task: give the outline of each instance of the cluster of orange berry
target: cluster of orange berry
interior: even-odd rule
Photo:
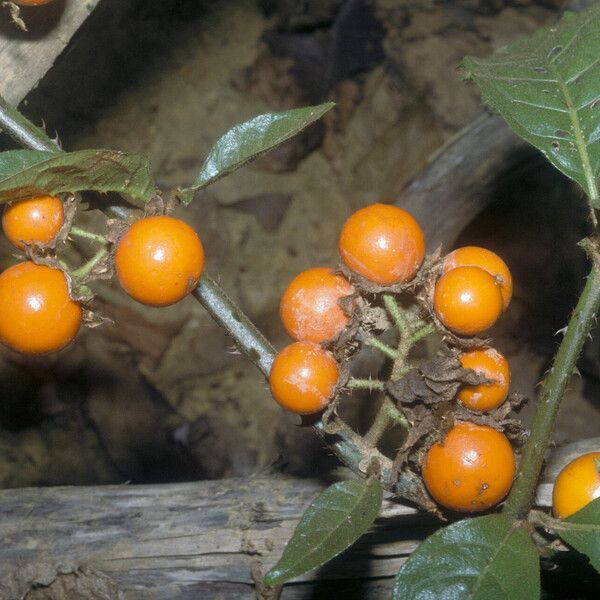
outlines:
[[[343,226],[339,240],[339,250],[342,261],[350,272],[350,280],[328,268],[313,268],[299,274],[284,291],[280,306],[282,322],[289,335],[296,341],[277,354],[270,375],[270,384],[273,397],[284,408],[301,415],[316,413],[325,409],[336,393],[340,370],[334,356],[327,348],[350,324],[353,301],[363,283],[380,287],[381,291],[397,290],[415,278],[425,260],[425,240],[420,226],[410,214],[394,205],[374,204],[352,214]],[[446,436],[443,444],[433,444],[423,460],[422,473],[426,487],[435,501],[452,510],[477,511],[486,509],[500,501],[510,489],[515,471],[514,451],[505,435],[488,426],[465,422],[456,424]],[[450,253],[431,272],[435,278],[430,305],[442,327],[459,336],[473,336],[491,327],[507,307],[512,296],[512,282],[509,268],[496,254],[483,248],[465,247]],[[483,384],[461,387],[457,399],[471,411],[486,412],[498,408],[507,398],[510,381],[508,362],[493,348],[475,348],[462,353],[459,360],[465,369],[472,369],[486,380]]]
[[[168,216],[150,216],[139,220],[129,227],[116,243],[113,260],[120,286],[135,300],[150,306],[166,306],[179,301],[195,288],[204,269],[204,252],[200,239],[192,228],[181,220]],[[82,324],[84,313],[81,303],[73,298],[71,277],[67,278],[61,269],[26,260],[5,270],[0,275],[0,341],[8,347],[25,354],[47,354],[62,349],[72,341]],[[64,204],[58,197],[45,195],[8,203],[2,217],[3,231],[10,242],[20,250],[36,249],[52,243],[65,224]]]

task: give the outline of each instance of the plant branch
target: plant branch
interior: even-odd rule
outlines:
[[[410,424],[404,415],[398,409],[386,395],[383,401],[370,428],[363,437],[364,443],[371,448],[375,448],[385,432],[395,425],[399,425],[407,429],[410,428]]]
[[[96,264],[97,264],[108,255],[108,249],[104,247],[95,252],[97,253],[80,267],[71,273],[71,277],[75,280],[79,282],[86,278],[93,269]]]
[[[350,378],[345,386],[350,389],[364,389],[372,391],[383,391],[385,388],[385,384],[382,380],[368,378],[364,379],[358,378]]]
[[[71,227],[68,234],[100,243],[104,244],[108,243],[106,237],[102,235],[87,231],[78,227]]]
[[[593,324],[600,305],[600,265],[594,260],[585,286],[570,320],[548,376],[544,381],[539,396],[530,435],[524,448],[523,454],[515,482],[504,507],[504,512],[510,516],[519,519],[525,518],[533,502],[537,481],[543,465],[544,454],[549,444],[562,397],[572,374],[586,338]]]
[[[392,317],[401,335],[405,333],[408,328],[408,324],[403,313],[398,304],[394,296],[390,294],[384,294],[383,298],[385,307],[388,312]]]
[[[261,372],[267,379],[275,356],[275,350],[271,344],[250,320],[228,296],[216,282],[205,274],[192,294],[204,307],[221,328],[232,338],[236,345]],[[13,139],[26,148],[56,152],[62,151],[57,142],[51,140],[43,129],[36,127],[0,96],[0,125]],[[326,433],[323,422],[319,421],[311,426],[315,432],[346,466],[359,475],[365,476],[368,466],[365,462],[364,449],[357,434],[348,428],[344,428],[335,434]],[[391,460],[374,450],[369,453],[369,460],[375,459],[379,462],[382,484],[389,489],[395,486],[397,492],[402,493],[403,485],[409,490],[413,482],[409,480],[391,484]],[[110,206],[105,210],[118,218],[127,220],[131,211],[126,208],[118,206]]]
[[[220,286],[208,275],[204,274],[199,284],[192,293],[217,323],[233,340],[241,352],[268,378],[275,355],[275,349],[254,324],[228,296]],[[328,434],[325,430],[323,424],[320,420],[311,427],[317,434],[334,452],[343,464],[359,475],[366,475],[362,469],[364,455],[358,436],[350,428],[345,428],[333,434]],[[389,475],[391,467],[391,461],[382,455],[376,456],[382,468],[382,479],[384,485],[389,484]]]
[[[52,140],[42,128],[36,126],[21,114],[16,108],[12,106],[0,95],[0,127],[8,133],[17,143],[26,148],[33,150],[53,152],[62,152],[61,148],[56,140]]]
[[[397,350],[389,346],[375,337],[370,337],[366,339],[366,344],[378,350],[391,359],[395,361],[398,356]]]

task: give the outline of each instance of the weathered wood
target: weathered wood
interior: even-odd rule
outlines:
[[[108,598],[174,600],[205,598],[254,598],[250,574],[253,563],[260,561],[266,569],[276,562],[306,506],[325,485],[321,482],[281,476],[151,486],[70,487],[0,491],[0,598],[21,598],[33,587],[42,587],[32,598],[80,598],[83,588],[91,597]],[[322,569],[298,579],[294,585],[285,588],[282,599],[313,597],[318,589],[326,598],[327,581],[335,580],[337,593],[350,598],[378,598],[391,584],[391,579],[419,542],[440,524],[409,506],[386,501],[381,517],[371,531],[348,552]],[[600,437],[571,445],[555,453],[557,465],[575,455],[600,448]],[[543,483],[538,490],[538,505],[550,506],[551,483]],[[80,596],[61,594],[55,590],[74,586],[77,581]]]
[[[0,95],[13,104],[17,104],[33,89],[54,63],[56,59],[65,48],[73,35],[101,0],[56,0],[50,5],[22,10],[22,15],[28,27],[28,32],[21,31],[11,22],[8,10],[4,7],[0,11]]]
[[[500,117],[484,113],[437,151],[424,171],[402,194],[397,203],[415,216],[422,225],[430,250],[441,244],[447,249],[470,221],[495,200],[494,190],[502,177],[515,177],[529,158],[537,165],[543,164],[545,159],[512,132]]]

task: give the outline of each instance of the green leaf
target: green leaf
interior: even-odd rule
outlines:
[[[371,479],[367,481],[351,480],[337,483],[329,487],[314,500],[303,515],[279,562],[265,575],[264,582],[268,585],[279,585],[325,563],[353,544],[371,525],[380,512],[383,496],[383,490],[379,480]]]
[[[543,524],[550,528],[563,540],[579,552],[588,556],[593,567],[600,573],[600,497],[566,519],[562,520],[554,519],[545,519]]]
[[[204,163],[196,179],[191,187],[180,190],[179,196],[184,204],[189,204],[197,190],[201,189],[239,168],[248,162],[292,137],[317,120],[334,107],[334,103],[330,103],[309,107],[289,110],[284,112],[263,114],[233,127],[214,145]]]
[[[560,23],[501,49],[488,59],[466,58],[461,65],[464,77],[472,80],[479,86],[484,101],[497,110],[515,132],[541,151],[555,167],[581,185],[595,208],[600,208],[597,183],[600,167],[600,2],[596,2],[580,14],[566,13]]]
[[[535,546],[526,532],[515,522],[502,515],[496,514],[460,521],[438,531],[423,542],[401,568],[394,583],[393,600],[427,600],[432,599],[451,600],[535,600],[540,594],[539,557]]]
[[[118,192],[134,200],[148,201],[154,188],[148,160],[143,156],[108,150],[87,150],[63,153],[24,150],[0,152],[0,203],[44,193],[53,195],[61,193],[91,190],[102,192]]]

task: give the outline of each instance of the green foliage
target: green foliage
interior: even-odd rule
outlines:
[[[327,112],[333,108],[334,103],[327,103],[321,105],[290,110],[278,113],[267,113],[235,126],[226,133],[212,148],[192,186],[188,188],[180,190],[179,196],[184,204],[189,204],[195,192],[209,185],[224,176],[232,172],[271,149],[294,136],[305,128],[319,119]]]
[[[87,150],[65,153],[23,150],[0,152],[0,203],[39,194],[55,194],[88,190],[103,192],[118,192],[133,200],[146,201],[150,198],[154,188],[148,160],[143,156],[108,150]]]
[[[490,515],[458,522],[438,531],[422,543],[400,570],[394,583],[393,600],[424,600],[434,598],[442,600],[535,600],[540,594],[539,558],[536,548],[526,532],[519,525],[503,515]]]
[[[491,58],[483,59],[468,57],[462,63],[463,75],[476,83],[482,92],[483,100],[498,111],[516,133],[540,150],[556,168],[581,185],[595,208],[600,208],[597,181],[600,171],[600,3],[596,2],[590,8],[578,14],[567,13],[558,25],[541,31],[530,37],[519,41],[497,51]]]
[[[598,498],[573,515],[564,520],[552,519],[545,519],[544,524],[553,530],[561,539],[581,553],[588,556],[593,567],[600,573],[600,498]]]
[[[321,493],[310,505],[301,519],[280,560],[265,576],[264,580],[267,585],[277,585],[285,582],[322,565],[353,544],[371,525],[379,513],[383,497],[383,489],[378,479],[372,478],[366,481],[350,480],[334,484]]]

